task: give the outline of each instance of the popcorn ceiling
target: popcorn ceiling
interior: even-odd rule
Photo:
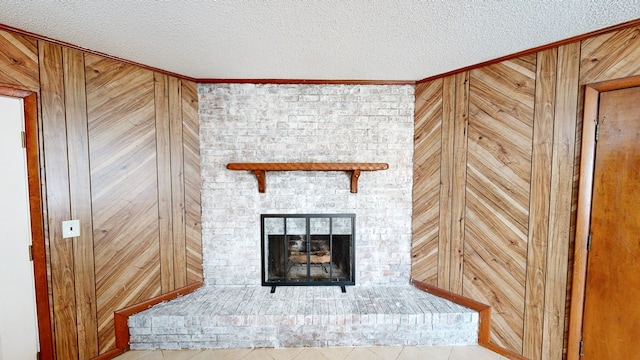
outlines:
[[[92,50],[197,79],[334,79],[357,80],[418,80],[628,21],[640,18],[640,1],[618,0],[537,0],[530,1],[478,0],[447,0],[414,1],[392,0],[307,1],[283,0],[253,1],[218,0],[212,1],[26,1],[7,3],[0,13],[0,23]]]

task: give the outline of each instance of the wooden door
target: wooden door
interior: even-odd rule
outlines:
[[[26,161],[26,151],[22,146],[20,133],[24,130],[23,105],[22,99],[0,96],[0,167],[2,171],[0,178],[0,321],[0,360],[21,359],[35,359],[38,349],[36,305],[33,267],[29,257],[29,246],[31,242],[31,230],[29,212],[28,189]]]
[[[634,359],[640,352],[640,342],[637,337],[640,332],[640,86],[601,93],[595,161],[591,221],[591,242],[588,259],[583,325],[582,359]]]

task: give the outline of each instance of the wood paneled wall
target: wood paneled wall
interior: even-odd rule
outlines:
[[[492,306],[491,342],[531,359],[562,359],[566,329],[568,325],[566,310],[572,259],[581,126],[582,85],[640,74],[640,27],[631,27],[423,83],[416,85],[412,273],[414,279],[448,290]]]
[[[39,98],[45,210],[49,264],[53,330],[57,359],[90,359],[114,348],[113,312],[117,310],[202,280],[202,252],[200,222],[200,185],[197,92],[195,83],[132,65],[6,31],[0,31],[0,84],[36,92]],[[61,221],[78,218],[81,223],[81,237],[62,239]]]

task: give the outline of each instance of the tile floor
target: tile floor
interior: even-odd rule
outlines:
[[[292,348],[220,349],[196,350],[179,350],[129,351],[116,358],[116,360],[158,360],[162,359],[175,360],[208,360],[213,359],[218,360],[419,360],[505,360],[508,359],[477,345],[467,346],[433,346],[345,347],[311,348]]]

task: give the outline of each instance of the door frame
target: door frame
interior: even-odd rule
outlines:
[[[38,111],[37,94],[32,91],[0,86],[0,95],[22,99],[24,115],[28,190],[32,244],[32,252],[35,288],[36,308],[38,323],[38,336],[41,359],[54,359],[54,352],[49,298],[45,240],[40,175],[40,154],[38,142],[39,135],[38,126]]]
[[[569,320],[569,326],[567,360],[580,360],[580,345],[582,334],[583,315],[585,298],[588,251],[587,247],[590,225],[596,144],[595,139],[599,108],[599,97],[601,92],[616,90],[633,87],[640,86],[640,76],[635,76],[585,85],[585,87],[580,167],[575,242]]]

